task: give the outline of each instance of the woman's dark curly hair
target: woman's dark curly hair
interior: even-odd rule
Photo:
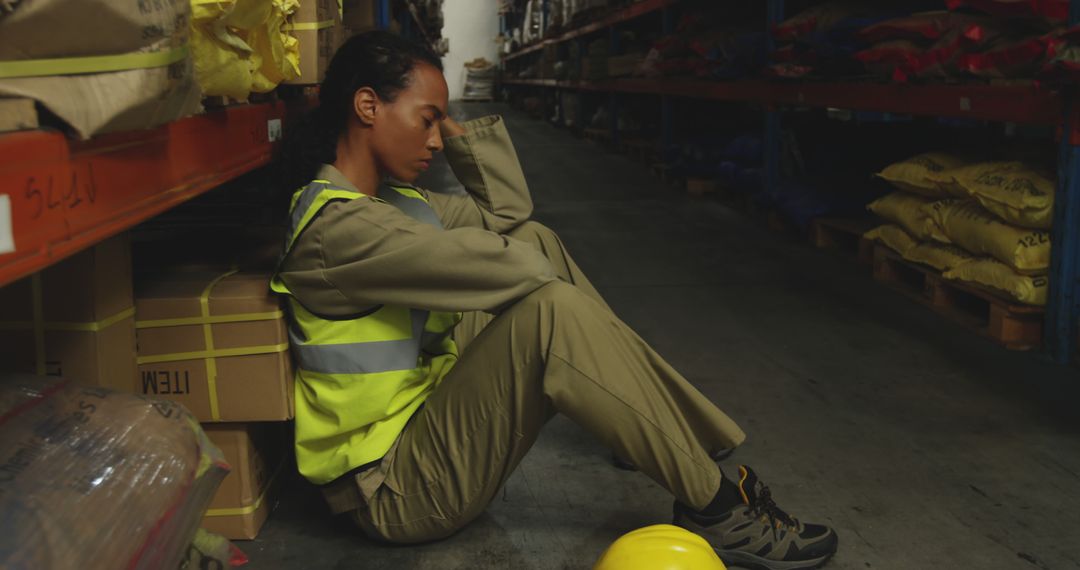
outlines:
[[[346,127],[349,115],[352,111],[355,92],[364,87],[372,88],[381,99],[392,102],[400,92],[408,86],[410,73],[419,62],[427,63],[442,71],[443,67],[440,58],[426,46],[385,31],[370,31],[352,36],[335,52],[320,87],[318,106],[294,128],[286,138],[282,166],[282,189],[291,194],[314,179],[320,164],[335,162],[337,142]]]

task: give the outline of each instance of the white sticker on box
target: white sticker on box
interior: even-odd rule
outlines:
[[[281,119],[270,119],[267,124],[268,128],[268,136],[269,142],[274,142],[280,140],[282,136],[282,123]]]
[[[13,236],[11,203],[9,194],[0,195],[0,254],[10,253],[15,251],[15,245]]]

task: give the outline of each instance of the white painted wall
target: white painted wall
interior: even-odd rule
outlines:
[[[443,8],[444,18],[443,37],[449,40],[449,51],[443,58],[443,62],[451,100],[461,99],[463,93],[465,78],[464,63],[483,56],[492,62],[497,62],[497,46],[494,41],[499,31],[499,23],[497,11],[498,4],[497,0],[444,0]]]

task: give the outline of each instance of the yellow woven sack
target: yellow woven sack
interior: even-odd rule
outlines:
[[[1039,229],[1049,229],[1052,223],[1055,181],[1042,175],[1020,162],[991,162],[972,165],[945,172],[937,177],[947,192],[954,193],[961,189],[969,196],[975,199],[985,208],[1007,222],[1020,227]]]
[[[236,8],[228,18],[228,25],[236,29],[238,34],[251,49],[247,59],[252,77],[252,92],[270,92],[283,81],[299,77],[299,42],[295,37],[283,30],[287,17],[296,11],[299,6],[298,0],[236,0]]]
[[[872,240],[883,244],[892,249],[903,256],[910,250],[919,244],[907,232],[897,225],[887,224],[871,230],[864,234],[864,238]]]
[[[931,201],[923,197],[903,192],[894,192],[875,201],[868,206],[869,210],[884,219],[897,224],[917,240],[924,241],[931,239],[948,243],[948,239],[924,209]]]
[[[1044,276],[1026,276],[1018,274],[1007,266],[995,260],[987,259],[983,259],[964,264],[944,274],[944,278],[975,283],[993,288],[1004,292],[1010,297],[1025,304],[1041,306],[1046,305],[1048,290],[1048,278]]]
[[[931,242],[923,242],[901,254],[906,260],[926,265],[941,271],[947,271],[978,259],[974,255],[959,247]]]
[[[236,100],[246,100],[251,92],[270,92],[282,81],[299,77],[299,47],[297,39],[284,30],[286,20],[299,6],[298,0],[191,0],[193,10],[192,31],[192,51],[198,81],[204,93],[211,96],[227,96]]]
[[[933,198],[950,197],[951,187],[939,184],[939,177],[946,172],[967,165],[966,161],[944,153],[924,153],[889,166],[875,176],[888,182],[899,190],[911,192]]]
[[[1051,258],[1050,234],[1046,231],[1019,228],[1007,224],[981,207],[978,203],[968,200],[944,200],[929,205],[927,211],[951,242],[977,255],[993,257],[1020,273],[1031,274],[1043,274],[1047,272]]]
[[[236,0],[191,0],[193,16],[192,21],[192,57],[194,61],[196,78],[205,95],[212,96],[227,96],[236,100],[246,100],[252,89],[252,75],[248,60],[253,49],[226,24],[236,7]]]

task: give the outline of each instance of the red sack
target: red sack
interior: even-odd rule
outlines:
[[[980,77],[993,78],[1032,78],[1044,66],[1048,59],[1049,48],[1053,40],[1053,36],[1032,37],[1011,41],[1003,40],[996,46],[987,51],[962,55],[958,58],[957,65],[963,71]]]
[[[772,30],[773,37],[779,41],[795,41],[830,29],[840,22],[866,11],[866,7],[859,7],[858,2],[848,1],[832,1],[804,10],[795,16],[775,25]]]
[[[875,44],[891,40],[908,40],[916,42],[936,41],[956,30],[976,23],[982,19],[977,16],[952,13],[945,11],[936,11],[887,20],[860,30],[856,35],[857,39],[867,44]]]
[[[867,49],[854,54],[854,58],[863,64],[870,73],[895,80],[904,81],[912,72],[917,65],[918,59],[926,50],[909,40],[893,40],[879,43]]]
[[[947,7],[952,11],[962,7],[971,7],[995,15],[1009,17],[1040,17],[1062,21],[1068,19],[1069,0],[946,0]]]
[[[1067,41],[1065,37],[1055,38],[1049,44],[1047,61],[1040,72],[1040,77],[1052,82],[1080,83],[1080,44]]]
[[[1003,34],[1001,29],[991,23],[969,23],[969,24],[958,30],[951,31],[923,53],[917,57],[912,68],[904,71],[908,74],[923,78],[951,78],[961,73],[958,63],[961,56],[980,51]]]

